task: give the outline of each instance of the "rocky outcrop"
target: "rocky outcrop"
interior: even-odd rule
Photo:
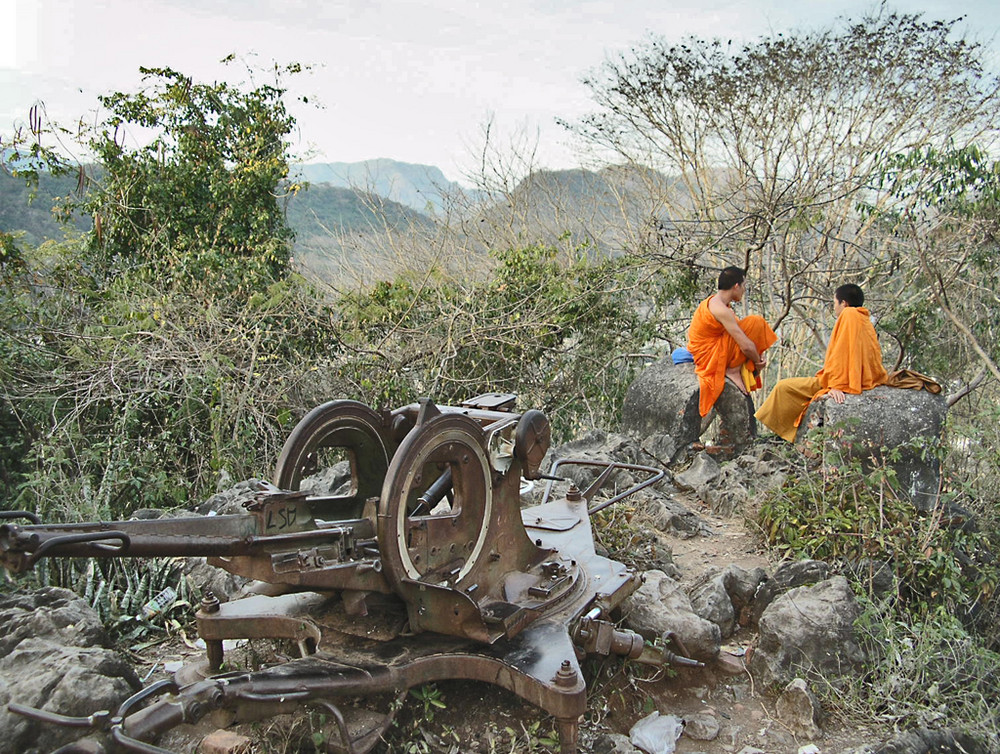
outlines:
[[[740,627],[748,624],[751,605],[758,590],[767,579],[766,573],[761,567],[748,571],[735,565],[724,568],[710,568],[697,579],[689,591],[692,607],[699,616],[716,624],[720,629],[723,640],[728,639]]]
[[[840,457],[858,459],[866,471],[884,464],[894,470],[901,490],[921,510],[931,510],[937,501],[940,483],[940,469],[934,454],[926,454],[927,445],[940,440],[947,411],[945,397],[924,391],[881,386],[858,395],[846,395],[843,405],[831,400],[815,400],[807,410],[796,437],[796,445],[807,444],[809,431],[820,425],[832,431],[827,433],[824,446],[824,463],[839,462]],[[891,460],[882,449],[894,450]]]
[[[65,589],[46,588],[33,593],[0,596],[0,726],[4,733],[0,740],[0,754],[32,754],[50,751],[80,737],[81,730],[39,723],[8,711],[7,703],[12,701],[61,715],[85,717],[100,709],[113,711],[141,685],[136,673],[121,655],[105,647],[107,638],[95,613],[82,599]]]
[[[718,655],[721,643],[721,632],[718,626],[696,614],[689,599],[678,583],[661,571],[654,570],[644,573],[644,584],[622,605],[622,612],[627,626],[649,640],[654,640],[669,634],[676,635],[692,658],[706,662],[713,662]]]
[[[45,587],[34,592],[26,593],[17,592],[0,596],[0,657],[8,656],[22,641],[30,638],[45,637],[62,644],[87,647],[92,646],[108,646],[108,637],[97,615],[84,600],[68,589]]]
[[[700,391],[693,363],[674,365],[670,358],[664,358],[646,367],[627,390],[622,411],[622,430],[639,438],[644,449],[666,465],[682,461],[686,458],[689,446],[698,441],[708,424],[702,421],[698,408]],[[713,410],[718,423],[716,444],[722,449],[721,457],[732,458],[742,453],[752,443],[755,427],[751,407],[747,397],[728,381]]]
[[[795,588],[778,597],[764,612],[759,622],[759,638],[748,667],[752,674],[764,686],[783,685],[800,676],[809,679],[822,677],[827,681],[855,671],[865,659],[854,633],[853,624],[860,614],[860,608],[845,578],[836,576],[815,585]]]
[[[766,608],[779,596],[794,588],[817,583],[826,580],[829,575],[829,567],[825,562],[814,560],[801,560],[781,564],[775,571],[773,575],[762,583],[751,606],[749,623],[750,627],[756,627]]]

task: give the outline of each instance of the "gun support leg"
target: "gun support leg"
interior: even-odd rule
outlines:
[[[572,718],[557,718],[557,729],[559,734],[560,746],[560,754],[577,754],[578,749],[579,719],[577,716]]]
[[[206,651],[210,674],[215,674],[220,672],[224,657],[223,640],[206,640]]]

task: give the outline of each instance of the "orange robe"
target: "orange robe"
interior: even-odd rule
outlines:
[[[755,415],[760,422],[788,441],[794,442],[798,427],[806,409],[812,401],[834,389],[850,394],[858,394],[885,383],[888,375],[882,364],[882,356],[876,332],[870,320],[869,311],[863,307],[846,307],[839,315],[830,338],[823,366],[814,377],[780,379]]]
[[[689,329],[687,348],[693,357],[700,387],[699,410],[701,416],[706,416],[722,392],[725,385],[726,369],[743,365],[747,360],[737,343],[710,311],[708,305],[710,297],[700,303],[694,314]],[[776,342],[777,337],[765,320],[757,315],[750,315],[739,321],[739,326],[754,344],[760,354]]]

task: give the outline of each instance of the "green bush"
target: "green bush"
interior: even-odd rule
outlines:
[[[995,556],[997,544],[989,529],[976,528],[958,504],[968,492],[950,478],[934,511],[920,512],[897,492],[895,476],[886,468],[864,471],[857,460],[827,456],[820,470],[812,460],[800,461],[786,485],[765,495],[756,517],[767,543],[784,557],[821,559],[851,574],[863,612],[854,626],[868,658],[864,674],[844,679],[845,685],[828,695],[827,704],[852,720],[860,716],[901,725],[951,726],[966,730],[995,749],[1000,743],[1000,727],[994,714],[998,698],[997,588],[1000,566]],[[885,566],[892,575],[892,589],[877,588],[877,576]],[[817,431],[816,445],[828,448],[826,430]]]
[[[826,457],[822,471],[803,468],[781,488],[766,495],[759,509],[758,521],[768,544],[783,556],[794,559],[806,557],[844,565],[872,562],[888,564],[895,578],[900,609],[921,619],[932,613],[971,616],[984,601],[992,598],[1000,571],[993,559],[988,534],[971,530],[954,516],[953,494],[943,495],[934,511],[921,512],[899,494],[892,469],[882,467],[868,472],[846,454],[839,464]]]

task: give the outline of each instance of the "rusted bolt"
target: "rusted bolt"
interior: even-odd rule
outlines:
[[[566,494],[566,500],[573,502],[579,501],[582,499],[582,495],[579,489],[576,485],[571,483],[571,484]]]
[[[578,679],[578,675],[576,671],[572,666],[569,660],[564,660],[554,679],[555,684],[560,687],[567,688],[575,686]]]
[[[211,590],[206,590],[200,604],[201,611],[209,614],[218,612],[220,609],[220,602]]]

